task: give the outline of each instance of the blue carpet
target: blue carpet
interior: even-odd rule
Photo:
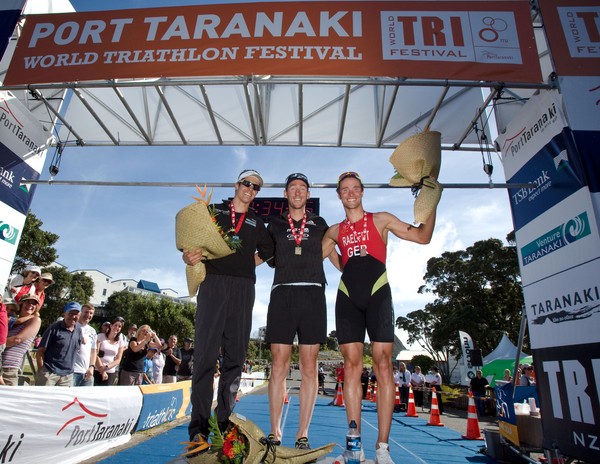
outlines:
[[[395,464],[435,464],[496,463],[493,459],[478,452],[485,444],[481,441],[464,440],[459,433],[446,427],[437,427],[427,426],[425,419],[404,417],[404,413],[394,414],[390,439],[390,451]],[[159,464],[172,462],[178,458],[183,449],[181,442],[188,440],[186,423],[100,461],[104,464],[121,464],[138,463],[144,461]],[[345,408],[330,405],[331,401],[319,396],[316,404],[310,428],[310,442],[312,447],[318,447],[330,443],[337,443],[331,458],[341,453],[345,442],[346,424]],[[255,423],[268,435],[270,429],[268,401],[267,395],[248,395],[240,399],[234,411],[247,417]],[[362,422],[362,440],[367,460],[374,460],[374,449],[377,436],[377,427],[376,404],[364,401],[363,405]],[[298,396],[289,396],[289,404],[284,405],[282,424],[283,434],[282,445],[290,447],[294,446],[297,423],[299,415]]]

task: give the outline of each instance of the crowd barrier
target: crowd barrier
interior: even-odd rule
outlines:
[[[0,386],[0,463],[20,463],[43,462],[51,457],[54,462],[77,463],[94,457],[113,447],[127,443],[133,433],[155,427],[189,415],[191,411],[190,394],[192,381],[183,381],[179,383],[135,386],[93,387],[50,387],[20,386],[16,387]],[[264,383],[263,372],[243,375],[240,387],[240,393],[246,393]],[[215,398],[218,379],[215,377]]]

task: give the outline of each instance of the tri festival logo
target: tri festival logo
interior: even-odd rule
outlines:
[[[104,440],[115,438],[129,433],[135,424],[134,418],[129,418],[126,422],[115,424],[105,425],[105,420],[108,416],[108,414],[93,411],[82,403],[76,396],[73,401],[62,408],[63,412],[67,411],[76,414],[70,418],[60,427],[56,433],[57,436],[64,432],[70,431],[70,437],[64,448],[70,447],[74,447]],[[86,425],[90,420],[94,422],[92,425]],[[85,423],[79,423],[82,419]]]

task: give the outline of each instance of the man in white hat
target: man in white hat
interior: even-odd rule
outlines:
[[[183,259],[186,264],[194,265],[203,260],[206,267],[206,277],[199,287],[197,298],[192,386],[191,398],[192,406],[191,420],[189,426],[190,443],[186,454],[190,456],[207,450],[210,446],[207,441],[213,394],[213,376],[220,347],[227,354],[224,358],[219,379],[216,414],[220,428],[225,426],[236,402],[237,392],[250,335],[255,294],[255,252],[264,261],[273,256],[273,243],[261,218],[249,207],[263,185],[263,179],[256,170],[244,170],[238,175],[233,200],[212,205],[216,222],[232,241],[238,242],[241,246],[232,254],[222,258],[207,260],[203,257],[203,250],[184,250]]]
[[[344,397],[348,422],[356,421],[360,432],[362,391],[361,378],[365,332],[369,334],[372,347],[373,365],[377,380],[378,439],[376,443],[375,464],[393,464],[389,451],[388,443],[395,400],[395,388],[391,361],[394,338],[394,316],[391,291],[387,278],[386,263],[387,240],[389,232],[401,239],[427,245],[431,239],[435,222],[435,210],[425,223],[416,227],[402,221],[388,212],[367,213],[363,208],[362,202],[364,187],[359,174],[355,172],[345,172],[338,177],[337,191],[347,216],[344,221],[329,228],[323,240],[323,256],[329,256],[337,245],[340,251],[343,269],[336,300],[336,331],[345,366]]]
[[[81,305],[76,302],[70,302],[63,307],[64,318],[54,323],[47,328],[42,337],[36,353],[36,358],[38,370],[36,378],[36,386],[72,386],[75,357],[82,344],[87,342],[83,336],[81,326],[77,323],[81,312]]]

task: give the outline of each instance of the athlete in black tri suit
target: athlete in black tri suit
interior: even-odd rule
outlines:
[[[323,269],[322,240],[328,226],[324,219],[306,210],[307,201],[310,196],[308,179],[303,173],[294,173],[287,176],[284,194],[288,202],[288,210],[270,221],[268,228],[275,246],[275,258],[268,263],[275,268],[267,319],[266,342],[270,343],[273,365],[268,391],[269,396],[271,431],[268,438],[276,444],[280,444],[282,436],[281,423],[286,387],[286,378],[289,371],[292,345],[297,334],[299,344],[300,368],[302,379],[299,395],[300,413],[295,446],[301,449],[309,449],[308,432],[318,391],[317,355],[321,344],[326,341],[326,327],[325,273]],[[338,262],[337,253],[333,252],[336,262]]]
[[[344,359],[345,374],[344,397],[348,422],[355,420],[360,430],[362,392],[361,377],[365,332],[367,332],[372,346],[373,366],[377,380],[378,437],[376,445],[375,464],[393,464],[389,452],[388,442],[395,399],[395,388],[391,361],[394,338],[394,317],[391,293],[386,270],[386,246],[389,232],[402,239],[426,245],[431,239],[435,223],[435,211],[425,224],[415,227],[386,212],[368,213],[364,211],[362,204],[364,189],[360,176],[354,172],[345,172],[339,176],[337,191],[346,213],[346,220],[329,228],[323,240],[323,255],[329,255],[337,244],[341,254],[343,269],[336,300],[336,333]]]
[[[199,287],[195,325],[195,344],[191,395],[192,411],[188,429],[191,441],[186,454],[190,456],[208,450],[209,420],[213,398],[213,382],[216,363],[221,349],[223,357],[217,395],[216,415],[220,428],[225,427],[235,404],[250,335],[255,294],[255,283],[256,251],[263,261],[273,257],[273,243],[261,218],[249,207],[264,183],[260,174],[253,170],[244,170],[238,176],[234,199],[213,206],[218,225],[232,237],[241,240],[241,247],[234,253],[226,257],[205,261],[206,277]],[[201,250],[184,250],[183,259],[186,264],[193,265],[203,259]]]

